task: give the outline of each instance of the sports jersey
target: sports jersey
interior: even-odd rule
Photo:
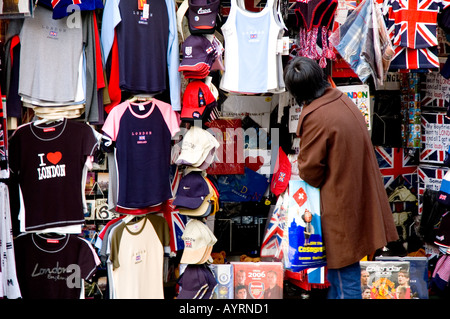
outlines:
[[[82,183],[85,164],[87,157],[93,154],[97,146],[97,140],[91,127],[84,123],[65,119],[48,124],[40,124],[28,123],[18,127],[10,137],[9,152],[11,174],[17,177],[23,201],[22,209],[25,217],[25,231],[35,231],[52,227],[58,227],[74,225],[80,225],[84,223],[83,203],[83,193],[84,187]]]
[[[263,10],[259,12],[251,12],[244,9],[241,1],[231,0],[231,6],[229,15],[226,22],[221,28],[224,36],[224,42],[226,43],[224,57],[225,71],[220,83],[220,88],[226,91],[244,93],[259,93],[278,92],[284,89],[284,85],[279,82],[281,69],[280,64],[281,55],[279,53],[278,41],[283,27],[279,19],[276,15],[277,10],[274,9],[274,0],[269,0]]]
[[[14,241],[17,273],[20,288],[24,299],[81,299],[83,290],[82,289],[81,279],[86,280],[90,280],[95,273],[100,261],[90,243],[76,235],[62,234],[52,236],[41,234],[28,233],[19,235]]]
[[[138,222],[134,224],[127,224],[123,223],[116,227],[111,239],[111,253],[110,258],[112,265],[112,273],[114,285],[114,296],[119,299],[130,298],[139,298],[164,299],[163,275],[164,255],[164,246],[169,246],[169,229],[166,220],[160,216],[149,214]]]
[[[136,209],[156,205],[172,197],[170,178],[171,148],[171,138],[180,130],[178,117],[176,112],[172,110],[171,105],[153,98],[152,100],[142,104],[126,101],[114,107],[108,115],[102,128],[103,132],[115,142],[115,154],[117,181],[117,206],[128,209]]]

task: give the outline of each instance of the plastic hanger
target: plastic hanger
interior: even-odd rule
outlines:
[[[141,220],[146,217],[145,216],[141,216],[133,215],[130,214],[128,215],[121,220],[126,224],[127,224],[133,221],[137,221],[136,222]]]
[[[37,126],[41,124],[49,124],[55,122],[60,122],[64,120],[64,118],[52,119],[40,118],[42,119],[40,119],[33,121],[34,126]]]
[[[153,100],[153,96],[151,95],[137,94],[139,95],[135,95],[128,100],[130,102],[146,102],[151,101]]]

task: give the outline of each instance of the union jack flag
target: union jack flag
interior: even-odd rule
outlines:
[[[439,71],[435,71],[426,73],[425,86],[422,90],[425,94],[421,102],[421,106],[429,106],[445,108],[447,107],[446,103],[449,99],[449,96],[447,92],[450,92],[450,81],[444,78]],[[441,111],[446,111],[445,109]]]
[[[438,56],[437,47],[434,47],[417,49],[407,48],[409,47],[395,46],[394,49],[394,57],[390,65],[390,70],[403,69],[408,69],[412,70],[421,69],[432,69],[440,67]]]
[[[282,254],[282,244],[284,232],[285,224],[285,220],[287,212],[286,207],[284,203],[285,194],[278,197],[276,205],[268,222],[261,247],[261,257],[274,257],[281,260]]]
[[[182,238],[183,233],[187,222],[187,217],[183,215],[178,212],[173,204],[173,198],[165,202],[161,210],[167,222],[169,227],[170,237],[170,248],[171,252],[175,253],[180,250],[184,249],[184,242]],[[173,174],[173,178],[171,186],[173,195],[175,194],[179,184],[180,178],[181,180],[182,172],[178,169],[177,165]]]
[[[427,165],[419,165],[418,168],[418,211],[420,215],[423,210],[423,196],[426,189],[430,189],[432,190],[439,191],[442,180],[448,169],[447,167],[442,167]]]
[[[391,2],[392,8],[391,14],[395,24],[395,33],[393,41],[393,45],[416,49],[432,47],[438,45],[437,36],[437,18],[438,14],[444,7],[443,1],[425,0],[395,0]]]
[[[388,188],[398,177],[402,176],[407,183],[416,189],[417,179],[417,165],[413,157],[409,156],[402,148],[390,148],[386,147],[376,146],[375,149],[376,156],[380,170],[382,174],[385,188]]]
[[[182,238],[183,233],[187,222],[187,217],[181,214],[177,211],[174,211],[163,214],[168,222],[170,233],[171,234],[170,247],[171,252],[176,252],[180,250],[184,249],[184,242]]]
[[[443,113],[422,113],[421,119],[422,131],[422,143],[423,147],[420,154],[420,161],[426,163],[442,164],[445,159],[445,157],[450,145],[450,119]],[[447,137],[448,141],[437,141],[438,137]]]

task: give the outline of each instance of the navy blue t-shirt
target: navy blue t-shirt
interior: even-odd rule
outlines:
[[[115,155],[117,175],[117,206],[122,208],[131,209],[143,208],[159,204],[172,197],[170,178],[171,150],[171,139],[179,130],[179,120],[177,114],[168,103],[153,98],[152,102],[140,104],[126,101],[113,108],[109,114],[102,129],[115,143]]]
[[[167,57],[169,30],[169,19],[166,4],[164,0],[147,0],[149,11],[147,20],[143,15],[143,10],[138,10],[138,0],[134,1],[120,1],[119,6],[121,21],[116,28],[119,62],[119,85],[121,89],[135,94],[140,93],[157,93],[162,92],[166,89],[167,81]]]

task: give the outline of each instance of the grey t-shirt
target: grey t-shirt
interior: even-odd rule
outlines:
[[[52,11],[37,5],[33,17],[25,19],[20,35],[21,45],[19,84],[19,95],[39,100],[66,103],[74,101],[76,96],[80,57],[82,53],[82,31],[81,22],[77,25],[74,17],[65,18],[56,20],[52,18]]]

